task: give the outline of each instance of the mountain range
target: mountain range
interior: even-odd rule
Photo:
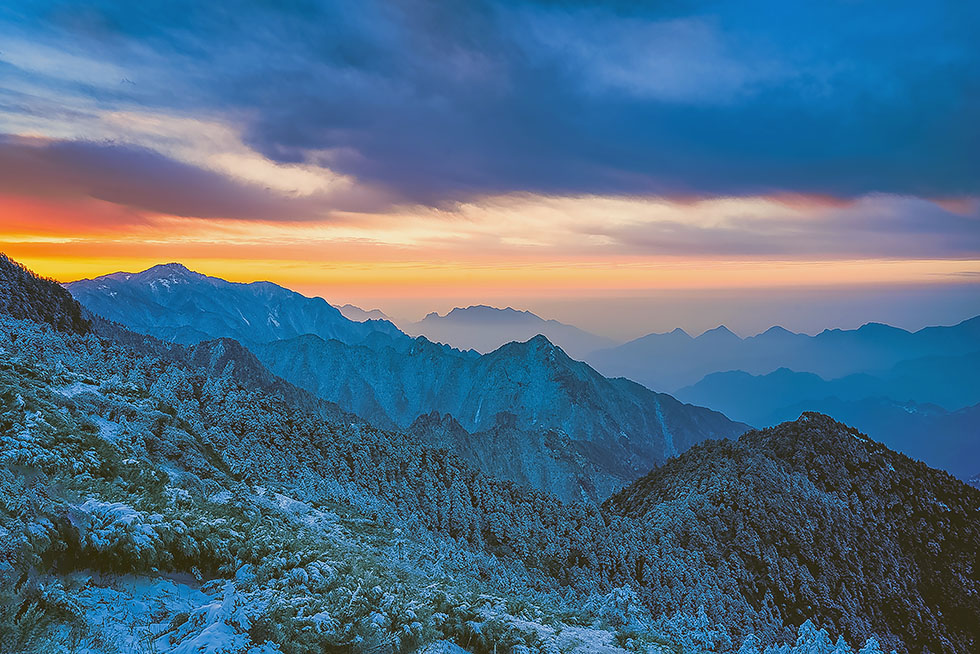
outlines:
[[[193,272],[175,263],[134,274],[119,273],[65,285],[78,301],[91,311],[134,331],[179,343],[193,343],[205,338],[232,338],[241,341],[276,375],[385,429],[409,429],[418,418],[433,413],[450,416],[471,438],[480,433],[480,448],[460,448],[473,462],[502,477],[548,490],[567,500],[600,501],[653,466],[705,439],[737,436],[748,427],[717,412],[684,404],[623,379],[605,379],[586,364],[573,360],[541,334],[523,343],[512,342],[484,355],[408,336],[386,321],[351,322],[323,300],[308,298],[270,283],[236,284]]]
[[[65,285],[91,311],[138,331],[177,343],[228,337],[244,343],[273,373],[348,412],[384,428],[410,430],[419,419],[429,427],[413,432],[430,444],[445,446],[493,474],[574,500],[600,501],[647,469],[707,437],[735,436],[749,425],[761,427],[793,419],[805,411],[823,411],[848,422],[897,449],[967,479],[980,464],[980,430],[975,407],[980,400],[980,319],[910,332],[872,323],[857,330],[828,330],[812,337],[776,327],[744,340],[722,327],[692,338],[680,329],[596,353],[591,358],[628,353],[634,365],[644,361],[639,351],[651,351],[642,375],[695,375],[716,365],[723,368],[674,393],[682,402],[618,378],[609,379],[573,359],[541,334],[482,354],[408,336],[386,320],[350,321],[323,300],[306,297],[269,283],[237,284],[192,272],[176,263],[133,274],[119,273]],[[521,311],[476,306],[421,321],[463,343],[469,330],[475,339],[541,327],[580,337],[584,332]],[[723,367],[736,364],[763,370],[778,363],[852,372],[836,379],[780,367],[762,375]]]
[[[256,355],[276,374],[378,425],[406,430],[420,417],[433,413],[447,415],[468,434],[452,429],[467,441],[480,440],[479,449],[450,447],[501,477],[528,483],[568,500],[602,499],[652,466],[706,438],[738,436],[747,427],[713,411],[680,403],[669,395],[658,394],[625,379],[606,379],[583,363],[574,361],[542,335],[523,343],[510,343],[486,355],[454,350],[419,338],[406,350],[397,345],[351,346],[310,335],[253,346]]]
[[[762,376],[780,368],[813,373],[825,379],[835,379],[861,373],[876,375],[886,374],[902,362],[929,357],[956,357],[980,352],[980,315],[953,326],[929,327],[913,332],[878,323],[869,323],[855,330],[828,329],[814,336],[792,332],[777,326],[755,336],[741,338],[723,326],[707,331],[695,338],[680,329],[661,334],[651,334],[616,347],[594,352],[585,359],[601,373],[610,376],[624,376],[655,390],[670,392],[695,384],[711,373],[737,370]]]
[[[601,505],[562,502],[553,496],[485,474],[443,447],[462,437],[452,419],[431,412],[415,421],[408,432],[379,430],[347,415],[330,416],[313,397],[271,374],[239,344],[224,338],[185,347],[130,332],[95,315],[79,323],[80,307],[64,290],[2,259],[0,265],[0,502],[0,647],[6,651],[234,651],[273,654],[337,651],[414,654],[426,652],[617,654],[709,651],[735,654],[847,654],[891,651],[969,654],[980,644],[980,582],[975,563],[980,544],[980,491],[895,451],[828,417],[810,413],[773,428],[699,443],[628,485]]]
[[[695,384],[676,391],[676,396],[686,401],[715,407],[738,419],[757,425],[766,425],[774,410],[787,406],[833,397],[843,400],[858,400],[877,397],[886,397],[897,402],[913,402],[934,404],[952,411],[980,402],[980,351],[948,356],[932,356],[902,361],[883,373],[876,375],[861,373],[827,381],[817,374],[780,368],[766,375],[753,375],[740,370],[711,373]],[[975,346],[980,347],[980,338]]]
[[[511,341],[525,341],[539,334],[545,336],[552,342],[559,346],[572,358],[582,360],[590,353],[596,350],[613,346],[614,341],[555,320],[546,320],[529,311],[506,308],[497,308],[484,305],[476,305],[463,308],[456,307],[443,316],[434,312],[427,315],[420,322],[403,325],[404,330],[411,335],[422,335],[432,341],[448,344],[461,349],[473,349],[482,353],[490,352]]]
[[[832,415],[896,449],[966,479],[975,473],[980,461],[980,351],[961,355],[923,357],[902,361],[879,375],[860,373],[828,381],[813,373],[795,372],[784,367],[765,375],[754,375],[741,371],[711,373],[697,383],[676,392],[676,396],[683,401],[714,408],[737,420],[761,427],[793,419],[803,411],[816,411]]]
[[[159,264],[136,274],[120,272],[65,284],[68,290],[88,311],[119,323],[134,331],[181,344],[190,344],[218,337],[234,338],[244,343],[262,342],[310,334],[347,343],[361,343],[377,332],[395,337],[404,336],[392,323],[383,320],[353,321],[346,319],[340,311],[321,298],[310,298],[268,282],[236,283],[194,272],[179,263]]]

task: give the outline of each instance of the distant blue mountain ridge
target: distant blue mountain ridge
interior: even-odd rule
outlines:
[[[855,330],[828,329],[814,336],[794,333],[777,326],[751,337],[741,338],[722,326],[694,337],[679,329],[663,334],[651,334],[616,347],[592,352],[585,360],[606,376],[624,376],[655,390],[670,392],[693,385],[711,373],[739,370],[755,375],[768,374],[780,368],[813,373],[825,379],[836,379],[859,373],[877,375],[886,374],[904,361],[933,357],[956,357],[980,351],[980,315],[952,326],[929,327],[913,332],[877,323],[868,323]]]
[[[821,412],[852,425],[893,448],[966,479],[980,470],[980,351],[961,355],[929,356],[900,362],[881,375],[855,374],[828,381],[815,374],[782,368],[765,375],[752,375],[743,371],[714,372],[697,383],[676,392],[676,396],[683,401],[716,409],[735,419],[760,427],[775,425],[800,415],[804,411]]]

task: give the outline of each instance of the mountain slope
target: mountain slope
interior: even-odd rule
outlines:
[[[679,330],[664,334],[651,334],[614,348],[598,351],[587,357],[587,361],[604,375],[627,377],[656,390],[671,391],[697,382],[707,374],[721,371],[740,370],[753,374],[766,374],[783,367],[796,371],[814,373],[828,380],[858,373],[876,374],[890,369],[902,361],[933,356],[951,357],[980,351],[980,315],[950,327],[929,327],[913,332],[875,323],[869,323],[856,330],[826,330],[815,336],[793,333],[777,326],[755,336],[742,339],[722,327],[693,338]]]
[[[804,414],[798,421],[743,435],[738,441],[705,443],[670,461],[610,499],[603,507],[614,514],[639,520],[658,530],[669,524],[673,537],[682,547],[700,550],[710,574],[725,574],[757,610],[777,612],[792,624],[815,614],[851,640],[873,631],[901,641],[913,652],[973,652],[980,643],[980,512],[980,493],[945,474],[896,453],[823,415]]]
[[[269,282],[235,283],[191,271],[176,263],[155,266],[139,273],[116,273],[64,285],[80,303],[92,312],[137,332],[151,335],[164,340],[186,344],[214,338],[233,338],[244,343],[264,342],[314,333],[326,339],[334,338],[347,343],[361,343],[377,332],[393,337],[405,337],[390,322],[372,320],[361,322],[350,321],[321,298],[309,298]]]
[[[583,363],[574,361],[541,335],[525,343],[511,343],[483,356],[456,351],[418,338],[409,350],[389,346],[353,347],[311,336],[254,346],[255,354],[276,374],[376,424],[406,430],[421,416],[432,413],[451,416],[468,435],[482,432],[481,455],[470,449],[470,460],[486,466],[516,456],[524,461],[525,473],[518,474],[511,466],[484,468],[514,481],[528,482],[527,469],[537,469],[530,481],[569,500],[598,500],[667,458],[704,439],[736,436],[747,428],[715,412],[684,404],[667,395],[657,394],[625,380],[607,380]],[[572,480],[552,485],[541,482],[544,478]]]
[[[439,414],[434,411],[416,419],[406,431],[421,443],[437,448],[445,448],[477,468],[493,471],[495,476],[563,498],[584,498],[594,501],[601,497],[606,497],[621,486],[623,482],[611,483],[614,479],[598,462],[590,460],[587,444],[573,439],[563,432],[555,430],[521,430],[512,414],[500,414],[496,424],[486,430],[469,433],[449,414]]]
[[[446,343],[461,349],[473,349],[482,353],[488,353],[511,341],[527,341],[540,333],[560,347],[573,358],[580,360],[593,351],[614,345],[613,341],[555,320],[546,320],[528,311],[521,311],[508,307],[503,309],[482,305],[455,308],[444,316],[434,313],[429,314],[421,321],[404,327],[411,335],[422,335],[434,342]]]
[[[82,310],[66,291],[48,280],[41,279],[0,252],[0,312],[13,317],[47,323],[57,329],[83,334],[90,330],[90,322],[83,317]]]
[[[287,405],[282,397],[242,385],[229,376],[204,374],[180,361],[142,357],[106,340],[70,338],[0,314],[0,571],[0,650],[14,652],[220,651],[271,654],[311,654],[322,651],[411,653],[430,642],[459,642],[482,652],[532,645],[589,654],[589,647],[533,619],[542,609],[571,615],[553,580],[522,567],[540,556],[551,521],[594,521],[594,510],[564,507],[551,498],[485,477],[446,453],[429,451],[399,434],[382,432],[357,424],[334,423]],[[614,623],[581,630],[581,635],[607,645],[609,654],[629,654],[615,645]],[[491,531],[486,525],[492,504],[496,524],[538,525],[538,530]],[[480,551],[484,535],[511,554],[505,560]],[[505,595],[520,602],[511,611],[492,598]]]
[[[980,404],[950,412],[938,406],[911,402],[897,402],[884,398],[868,398],[860,400],[844,401],[833,397],[786,407],[773,414],[765,424],[773,424],[808,410],[824,413],[855,427],[891,448],[936,468],[944,470],[962,479],[966,479],[980,466]]]

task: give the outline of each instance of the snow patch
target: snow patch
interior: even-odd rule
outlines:
[[[74,598],[84,610],[85,616],[93,630],[101,634],[103,641],[116,644],[121,652],[146,651],[146,645],[166,630],[172,616],[182,613],[188,613],[197,607],[205,604],[211,599],[194,586],[174,579],[162,578],[154,579],[114,575],[110,582],[97,576],[83,580],[84,586],[76,593]],[[80,654],[94,654],[97,650],[83,649]]]
[[[64,387],[56,387],[51,389],[56,393],[68,398],[72,398],[83,393],[89,392],[94,393],[98,393],[98,387],[89,383],[79,381]]]
[[[121,426],[117,423],[103,418],[100,416],[94,415],[89,418],[99,427],[99,435],[102,439],[112,443],[118,442]]]
[[[121,652],[137,652],[150,651],[165,654],[283,654],[273,643],[253,644],[248,633],[254,616],[264,609],[263,603],[250,602],[238,592],[233,581],[213,582],[200,589],[192,580],[180,576],[149,578],[126,575],[103,578],[98,576],[80,578],[83,587],[73,596],[83,610],[92,630],[102,636],[89,642],[111,643]],[[101,654],[103,648],[83,645],[78,654]]]

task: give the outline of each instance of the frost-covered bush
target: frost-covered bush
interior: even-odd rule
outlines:
[[[495,615],[489,615],[480,608],[480,599],[467,601],[462,598],[441,593],[433,598],[436,612],[433,616],[434,624],[445,638],[476,654],[489,654],[496,652],[503,654],[529,654],[543,651],[543,643],[537,632],[519,629],[512,622]]]
[[[172,623],[171,628],[157,638],[154,644],[160,651],[167,651],[177,654],[203,652],[240,652],[248,648],[253,642],[249,634],[253,617],[248,612],[249,603],[236,589],[233,581],[226,581],[215,601],[198,608],[189,614]],[[275,651],[270,647],[267,652]]]
[[[9,571],[0,573],[0,652],[20,652],[43,651],[58,643],[67,650],[71,643],[77,643],[88,630],[82,607],[75,602],[60,580],[48,577],[42,578],[35,574],[29,574],[20,579]]]
[[[629,585],[614,589],[601,599],[598,613],[601,620],[615,628],[635,629],[642,626],[644,621],[648,618],[648,612],[642,604],[638,595]]]
[[[72,524],[79,530],[79,545],[93,558],[91,567],[108,569],[119,572],[145,571],[158,562],[163,543],[160,533],[160,527],[164,517],[159,514],[144,514],[120,502],[104,502],[89,498],[70,514]]]
[[[737,654],[855,654],[855,650],[851,647],[840,636],[835,643],[826,630],[817,628],[811,621],[807,620],[799,628],[796,642],[765,648],[761,648],[759,638],[754,635],[747,636]],[[882,654],[877,638],[872,636],[856,654]]]

